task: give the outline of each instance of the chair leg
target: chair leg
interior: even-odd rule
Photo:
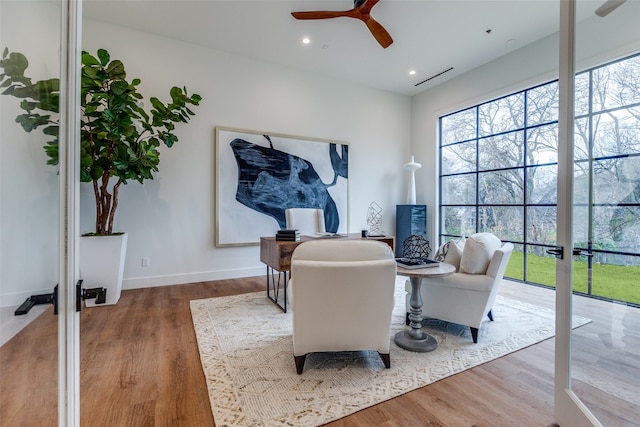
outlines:
[[[380,353],[378,352],[383,362],[386,369],[390,369],[390,354],[388,353]]]
[[[491,321],[495,320],[493,319],[493,315],[492,310],[489,310],[488,315],[487,313],[489,320],[490,318],[490,322]]]
[[[479,342],[478,341],[478,328],[476,328],[470,327],[471,332],[473,341],[475,343]]]
[[[306,357],[306,353],[305,355],[299,356],[294,356],[297,374],[299,375],[302,374]]]

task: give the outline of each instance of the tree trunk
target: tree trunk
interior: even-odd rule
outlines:
[[[113,187],[113,194],[110,193],[108,186],[110,178],[110,174],[105,172],[99,181],[94,180],[93,185],[96,208],[95,234],[100,235],[108,235],[113,233],[113,225],[116,211],[118,204],[118,195],[119,187],[122,183],[122,179],[118,179],[116,183]]]

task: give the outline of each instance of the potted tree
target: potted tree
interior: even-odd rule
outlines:
[[[169,92],[172,101],[166,104],[154,97],[150,98],[150,112],[145,111],[142,104],[143,96],[136,91],[141,79],[127,80],[124,65],[120,60],[111,60],[108,50],[99,49],[96,56],[83,51],[81,61],[81,115],[80,180],[92,185],[96,208],[95,232],[83,236],[80,243],[80,273],[87,286],[107,287],[106,304],[115,304],[120,296],[127,234],[113,231],[120,187],[132,179],[142,183],[147,179],[153,179],[153,173],[158,171],[160,143],[170,148],[179,140],[174,132],[176,123],[187,123],[195,113],[188,107],[199,104],[201,97],[196,94],[188,95],[186,88],[172,87]],[[24,112],[15,119],[27,133],[39,128],[50,138],[44,146],[50,165],[58,165],[59,127],[58,109],[59,93],[59,79],[55,78],[33,82],[25,73],[29,62],[24,55],[5,48],[0,63],[0,87],[3,95],[10,95],[21,100],[20,107]],[[103,254],[91,254],[93,246],[109,246]],[[122,250],[112,262],[107,257],[114,252],[114,247]],[[101,279],[98,274],[107,274],[112,279]],[[116,243],[104,243],[114,239]]]

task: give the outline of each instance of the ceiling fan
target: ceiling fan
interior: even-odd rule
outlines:
[[[393,39],[381,24],[371,17],[370,13],[372,9],[380,0],[354,0],[354,8],[344,11],[315,11],[293,12],[291,13],[294,18],[301,20],[306,20],[327,19],[341,17],[347,17],[359,19],[365,23],[374,37],[383,48],[386,48],[393,43]]]
[[[625,0],[608,0],[603,4],[597,9],[596,9],[595,13],[597,16],[604,17],[608,15],[608,14],[612,12],[624,3],[627,1]]]

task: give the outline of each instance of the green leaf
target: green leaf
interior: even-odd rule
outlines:
[[[107,50],[103,49],[98,49],[97,54],[99,59],[102,66],[106,66],[109,62],[110,58],[110,56]]]
[[[106,71],[110,79],[117,80],[124,79],[126,78],[126,74],[124,66],[120,60],[114,60],[106,66]]]
[[[3,59],[0,63],[0,67],[4,68],[4,74],[11,76],[23,76],[25,71],[28,67],[28,61],[24,55],[20,53],[14,52],[10,52],[7,58]]]
[[[167,110],[166,106],[157,98],[153,97],[149,99],[152,105],[159,113],[164,114]]]
[[[181,88],[175,86],[170,89],[170,95],[171,97],[174,101],[175,103],[175,99],[182,97],[183,93]]]
[[[41,125],[48,124],[50,116],[43,116],[36,114],[21,114],[16,117],[15,121],[20,124],[26,132],[30,132],[35,129]]]
[[[85,77],[92,79],[93,79],[97,78],[98,68],[93,68],[85,66],[82,69],[82,84],[84,85],[89,82],[85,81]],[[95,86],[94,82],[92,80],[91,82],[91,86]]]
[[[92,181],[91,176],[87,170],[83,169],[81,169],[80,172],[80,181],[83,182],[90,182]]]
[[[129,86],[127,82],[123,80],[119,80],[112,83],[111,87],[111,91],[116,95],[121,95],[125,93],[127,91]]]
[[[34,84],[34,88],[37,92],[44,93],[59,92],[60,88],[60,82],[58,78],[51,78],[51,79],[39,81]]]
[[[57,125],[51,125],[53,126],[48,126],[43,129],[43,133],[47,135],[56,136],[58,136],[59,132],[59,126]]]
[[[28,112],[30,112],[38,106],[38,103],[36,102],[24,100],[20,102],[20,108]]]
[[[89,169],[89,173],[91,177],[92,180],[97,180],[101,178],[104,172],[104,169],[99,165],[94,165],[93,167]]]
[[[164,136],[164,142],[167,147],[171,147],[175,144],[174,143],[178,141],[178,139],[175,135],[170,133],[166,133]]]
[[[81,156],[81,167],[90,167],[93,162],[92,156],[90,154],[86,153]]]
[[[90,67],[96,65],[100,65],[100,63],[95,57],[90,54],[86,52],[83,52],[81,58],[82,65]]]

